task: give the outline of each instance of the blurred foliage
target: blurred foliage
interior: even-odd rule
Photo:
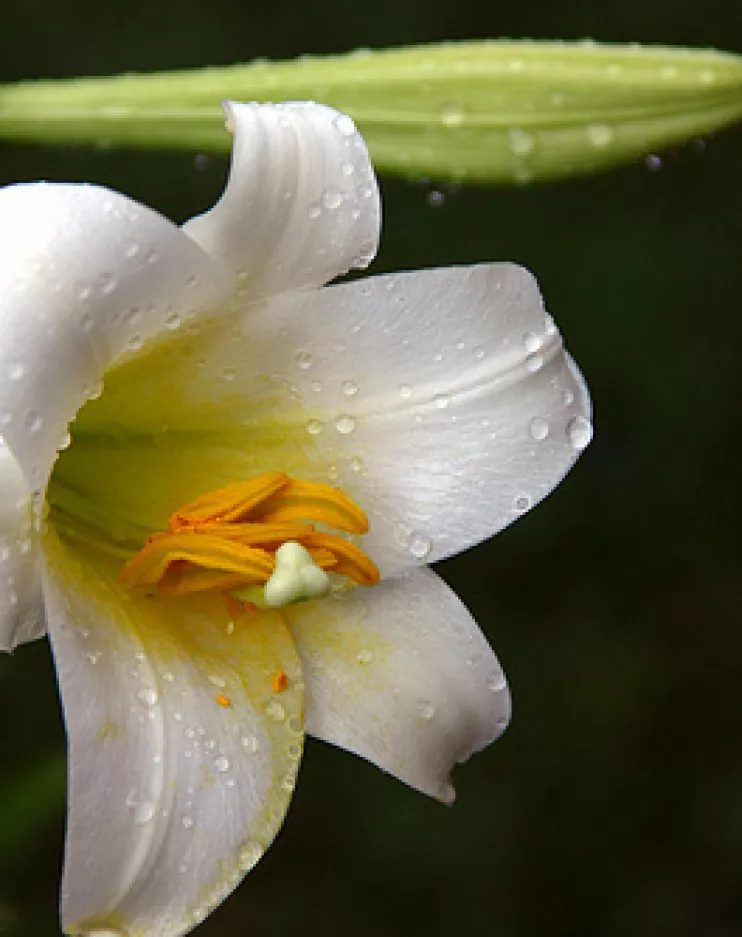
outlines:
[[[739,606],[739,356],[742,334],[737,277],[742,247],[741,133],[734,130],[710,142],[658,155],[658,160],[599,177],[514,190],[385,182],[385,235],[373,271],[513,258],[536,270],[549,305],[591,384],[596,407],[596,440],[554,496],[503,535],[439,568],[480,619],[504,663],[514,691],[515,720],[503,739],[457,771],[458,803],[446,810],[342,752],[310,742],[292,810],[278,841],[241,888],[197,933],[208,935],[415,937],[474,933],[510,937],[737,937],[742,929],[742,777],[740,684],[742,655]],[[237,1],[59,5],[12,0],[3,7],[2,80],[181,67],[423,41],[509,34],[714,44],[742,51],[742,22],[733,0],[558,4],[505,0],[494,7],[471,0],[437,6],[417,0],[348,6],[337,0],[320,0],[304,12],[283,0],[260,12]],[[188,155],[20,146],[0,148],[0,182],[33,178],[86,179],[116,187],[180,220],[205,208],[220,194],[226,160]],[[5,855],[0,890],[0,933],[29,937],[54,935],[62,842],[62,792],[38,795],[28,810],[28,847]],[[33,773],[64,744],[48,650],[42,642],[0,660],[4,781]]]
[[[380,51],[360,50],[344,56],[307,57],[287,62],[258,61],[237,66],[49,82],[39,81],[0,86],[0,138],[32,142],[91,143],[107,146],[151,147],[228,152],[231,142],[224,130],[218,104],[222,99],[272,101],[313,99],[352,115],[363,133],[378,170],[417,178],[428,175],[442,180],[522,183],[582,174],[618,165],[731,124],[742,118],[742,58],[712,51],[617,45],[493,41],[430,45]]]

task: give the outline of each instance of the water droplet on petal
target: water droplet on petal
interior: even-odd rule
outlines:
[[[143,706],[150,707],[154,706],[157,702],[159,697],[157,692],[154,688],[148,687],[143,687],[138,690],[136,694],[136,698]]]
[[[544,361],[542,356],[538,354],[529,354],[525,360],[525,366],[528,371],[532,373],[535,373],[543,367]]]
[[[301,351],[296,354],[295,359],[297,367],[302,370],[306,370],[311,368],[313,361],[312,357],[308,352]]]
[[[342,435],[348,435],[354,431],[356,424],[355,418],[349,415],[340,415],[335,422],[335,427],[338,433]]]
[[[323,432],[325,424],[321,420],[311,419],[306,424],[306,428],[307,432],[311,435],[316,436]]]
[[[187,829],[191,829],[194,825],[194,821],[192,816],[185,814],[181,819],[181,823],[183,827]]]
[[[540,349],[543,343],[543,340],[541,336],[533,332],[527,332],[524,337],[524,347],[527,354],[532,354]]]
[[[408,547],[410,554],[417,559],[423,559],[429,555],[432,549],[432,540],[424,534],[414,530],[409,536]]]
[[[422,719],[426,721],[430,721],[435,717],[436,709],[432,703],[427,701],[422,701],[418,703],[417,710]]]
[[[170,330],[175,330],[179,328],[181,324],[181,319],[180,315],[176,312],[171,312],[166,316],[165,323],[165,327]]]
[[[342,388],[342,392],[345,396],[349,397],[357,395],[358,390],[358,386],[353,380],[348,380],[343,383]]]
[[[29,433],[34,434],[40,430],[43,422],[41,417],[35,410],[28,410],[24,418],[23,423],[25,428]]]
[[[507,682],[504,675],[501,671],[493,674],[487,679],[487,687],[492,693],[499,692],[506,688]]]
[[[541,441],[547,438],[549,434],[549,425],[548,421],[542,418],[533,418],[529,425],[529,432],[532,438],[537,441]]]
[[[357,131],[355,123],[348,115],[342,114],[338,114],[333,121],[335,127],[341,135],[348,137],[353,136]]]
[[[591,441],[593,434],[593,427],[589,420],[581,416],[577,416],[570,420],[567,425],[567,435],[570,442],[575,449],[580,450],[584,449]]]
[[[343,195],[341,191],[334,187],[328,187],[323,193],[322,198],[322,202],[325,208],[331,211],[337,209],[341,204],[343,200]]]
[[[228,771],[230,767],[230,763],[228,759],[224,756],[220,756],[214,760],[214,767],[217,772],[222,773]]]
[[[525,494],[519,494],[513,500],[513,509],[519,513],[525,513],[531,506],[531,499],[529,495]]]
[[[8,364],[6,368],[6,374],[11,381],[16,381],[21,379],[25,373],[25,367],[20,361],[16,361]]]
[[[398,389],[399,396],[403,399],[409,399],[412,393],[412,387],[408,384],[401,384]]]
[[[373,659],[373,653],[367,649],[363,649],[358,652],[356,659],[360,665],[366,665],[370,663]]]

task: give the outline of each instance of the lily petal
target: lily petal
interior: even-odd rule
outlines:
[[[41,587],[37,540],[32,521],[31,496],[23,474],[12,455],[0,438],[0,557],[0,651],[10,651],[19,644],[42,637],[45,632],[45,620]]]
[[[501,735],[511,714],[509,693],[500,665],[473,618],[455,594],[430,569],[412,570],[369,591],[359,588],[335,602],[310,603],[284,610],[301,658],[307,687],[306,716],[308,733],[360,755],[415,788],[449,803],[455,796],[448,776],[451,768]]]
[[[89,185],[41,183],[0,188],[0,369],[1,431],[33,491],[42,491],[58,450],[67,444],[67,425],[84,401],[99,392],[103,373],[119,356],[136,349],[165,326],[174,308],[181,320],[220,296],[224,288],[218,267],[180,229],[155,212],[115,192]]]
[[[309,102],[291,102],[275,105],[225,103],[227,125],[234,135],[230,176],[225,192],[212,210],[186,223],[182,229],[213,257],[232,266],[241,282],[241,294],[254,299],[294,290],[320,286],[353,268],[366,267],[375,256],[378,244],[381,210],[377,184],[365,144],[350,118],[330,108]]]
[[[268,613],[233,620],[218,597],[174,601],[130,593],[118,584],[118,565],[75,545],[73,549],[60,542],[52,531],[44,536],[45,595],[69,738],[69,810],[63,893],[63,923],[70,934],[107,933],[171,937],[187,932],[233,889],[276,835],[290,798],[302,745],[302,689],[300,665],[287,629],[280,616]],[[283,674],[280,695],[271,686],[277,674]]]
[[[143,516],[143,526],[158,519],[143,515],[147,502],[162,503],[177,476],[185,488],[171,494],[185,499],[229,481],[273,470],[342,486],[368,514],[370,530],[362,546],[386,575],[453,554],[495,534],[545,497],[568,471],[590,438],[590,400],[581,375],[566,352],[530,273],[513,264],[496,264],[391,275],[280,297],[250,308],[241,327],[228,329],[222,320],[196,338],[184,336],[156,358],[142,358],[115,376],[107,393],[83,418],[92,445],[76,447],[74,476],[85,481],[89,498],[118,511],[124,497],[129,516]],[[148,448],[100,444],[106,427],[151,439]],[[111,488],[123,458],[127,477],[136,477],[136,496]],[[169,426],[168,448],[155,442],[162,425]],[[190,441],[200,436],[211,446],[208,457]]]

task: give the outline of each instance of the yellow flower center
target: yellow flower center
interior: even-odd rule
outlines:
[[[167,530],[150,535],[142,549],[127,562],[121,576],[126,584],[177,596],[213,590],[259,606],[277,607],[324,594],[329,587],[328,572],[345,576],[359,585],[370,586],[379,582],[379,570],[366,554],[342,536],[315,529],[315,522],[354,535],[368,532],[368,520],[361,508],[339,489],[327,485],[293,479],[280,472],[270,472],[250,480],[234,483],[202,496],[176,511],[169,519]]]

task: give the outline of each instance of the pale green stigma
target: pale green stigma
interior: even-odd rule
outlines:
[[[275,568],[264,588],[264,600],[267,607],[277,608],[293,603],[324,596],[330,590],[330,579],[326,572],[315,563],[309,551],[296,541],[288,541],[281,545],[275,553]]]

